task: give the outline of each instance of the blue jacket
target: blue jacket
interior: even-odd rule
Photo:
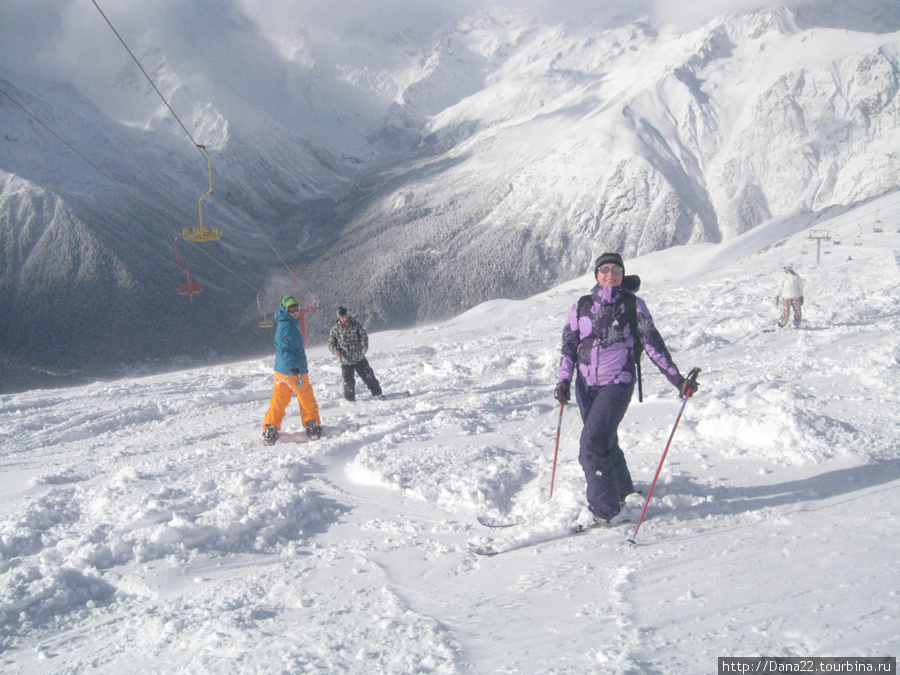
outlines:
[[[274,342],[277,352],[274,368],[276,372],[287,375],[291,374],[292,369],[298,369],[301,374],[308,374],[308,367],[302,334],[299,329],[299,317],[296,318],[290,315],[284,307],[279,307],[274,316],[276,323],[275,337]]]

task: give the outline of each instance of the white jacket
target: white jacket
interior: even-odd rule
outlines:
[[[803,283],[801,278],[794,272],[786,272],[782,277],[778,289],[778,296],[787,299],[799,298],[803,296]]]

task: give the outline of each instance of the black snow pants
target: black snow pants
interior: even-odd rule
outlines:
[[[586,495],[589,508],[598,516],[608,519],[618,514],[621,509],[620,503],[635,490],[623,452],[618,443],[618,428],[630,403],[634,387],[633,383],[587,387],[579,375],[576,379],[576,398],[584,424],[580,442],[579,460],[586,478]]]
[[[382,390],[378,381],[375,376],[374,372],[366,358],[364,358],[354,364],[350,365],[341,365],[344,387],[344,398],[349,401],[355,401],[355,382],[354,373],[357,373],[368,388],[373,396],[381,396]]]

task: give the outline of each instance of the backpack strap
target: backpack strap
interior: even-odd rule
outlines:
[[[634,342],[634,349],[633,353],[635,362],[638,388],[638,400],[642,403],[642,386],[641,367],[640,363],[643,350],[643,346],[639,337],[636,304],[636,296],[632,293],[626,293],[624,301],[626,316],[629,322]]]
[[[589,305],[592,301],[592,297],[589,293],[579,298],[577,305],[577,317],[580,321],[580,319],[586,310]]]
[[[631,292],[626,292],[624,300],[625,311],[635,343],[633,352],[635,361],[638,389],[639,402],[642,402],[642,382],[640,360],[644,349],[639,337],[636,304],[636,296]],[[593,299],[589,293],[579,298],[577,305],[577,316],[579,320]],[[639,288],[640,282],[639,277],[634,277],[638,280],[636,284]]]

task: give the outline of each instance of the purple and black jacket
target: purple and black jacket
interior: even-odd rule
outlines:
[[[591,290],[591,300],[583,309],[579,318],[579,302],[572,307],[563,330],[561,357],[557,380],[571,382],[576,366],[586,386],[590,387],[611,384],[628,384],[636,381],[634,352],[635,340],[626,313],[624,298],[629,291],[622,286],[611,287],[598,284]],[[674,387],[680,388],[684,380],[672,359],[644,301],[636,296],[636,304],[639,338],[647,355]]]

